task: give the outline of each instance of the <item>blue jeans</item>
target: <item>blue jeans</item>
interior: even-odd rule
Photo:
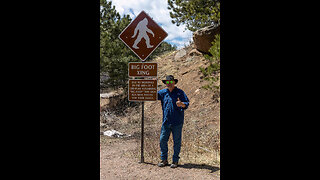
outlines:
[[[180,157],[179,156],[180,151],[181,147],[181,140],[182,130],[183,124],[174,126],[173,125],[164,123],[161,128],[160,141],[161,159],[162,160],[167,160],[168,156],[168,142],[170,134],[172,131],[173,141],[174,145],[173,146],[174,152],[172,160],[174,162],[178,162]]]

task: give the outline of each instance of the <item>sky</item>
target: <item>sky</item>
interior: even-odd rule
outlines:
[[[190,41],[192,41],[192,32],[184,28],[187,26],[183,25],[177,26],[171,22],[172,18],[170,16],[167,3],[167,0],[111,0],[114,6],[118,13],[122,16],[125,14],[130,16],[133,21],[137,15],[143,10],[159,25],[169,34],[164,41],[173,45],[176,45],[179,50],[185,46],[189,45]]]

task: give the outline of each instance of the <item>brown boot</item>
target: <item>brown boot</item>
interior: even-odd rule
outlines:
[[[173,162],[170,167],[172,168],[176,168],[178,166],[178,162]]]
[[[167,160],[163,160],[159,163],[158,164],[159,167],[163,167],[167,165],[168,165],[168,161]]]

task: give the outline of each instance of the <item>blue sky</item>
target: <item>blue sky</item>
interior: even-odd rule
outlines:
[[[152,17],[154,21],[164,29],[168,34],[167,38],[164,41],[169,43],[178,47],[178,49],[182,48],[186,45],[189,45],[190,41],[192,41],[192,32],[185,29],[185,25],[176,26],[176,25],[171,23],[171,19],[169,13],[170,12],[167,8],[167,0],[112,0],[112,5],[114,5],[117,11],[121,15],[128,14],[133,20],[142,10]]]

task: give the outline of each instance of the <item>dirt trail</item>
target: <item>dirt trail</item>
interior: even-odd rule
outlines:
[[[100,124],[100,131],[114,129],[121,132],[133,135],[131,138],[116,138],[100,135],[100,180],[121,179],[127,180],[146,179],[194,179],[199,180],[203,179],[220,180],[220,165],[215,166],[205,160],[212,162],[213,158],[210,156],[204,156],[200,153],[201,149],[192,152],[194,154],[198,153],[198,157],[190,155],[191,159],[186,159],[187,164],[184,164],[182,160],[177,168],[173,169],[168,166],[161,168],[156,165],[155,159],[149,162],[145,157],[145,163],[139,163],[140,159],[140,111],[140,107],[137,111],[129,109],[124,116],[112,116],[112,113],[105,121],[103,127]],[[220,142],[218,147],[214,148],[214,140],[221,141],[215,135],[219,135],[220,117],[220,96],[216,97],[212,91],[208,91],[200,87],[209,84],[203,78],[199,68],[208,66],[207,62],[202,55],[196,52],[193,46],[185,48],[186,54],[179,59],[175,58],[177,52],[173,52],[158,58],[153,61],[158,63],[158,90],[165,88],[165,86],[160,80],[165,78],[166,75],[171,74],[179,80],[178,87],[184,90],[190,101],[190,106],[185,114],[184,134],[185,152],[189,152],[186,148],[193,149],[190,147],[206,145],[211,147],[210,151],[220,148]],[[147,137],[154,141],[159,137],[159,131],[161,126],[162,112],[159,101],[145,102],[145,133],[151,134],[144,139],[146,144]],[[145,153],[156,151],[160,154],[160,148],[156,150],[158,142],[154,142],[149,144],[150,149],[145,149]],[[101,103],[102,109],[106,108],[105,104],[111,106],[109,102],[102,99]],[[203,164],[191,163],[197,160]],[[151,156],[156,157],[156,153]],[[168,162],[171,163],[171,158]]]
[[[145,179],[143,180],[154,179],[163,179],[167,180],[176,179],[189,179],[204,180],[208,179],[213,180],[220,180],[220,175],[218,174],[219,168],[206,165],[188,164],[180,164],[177,168],[173,169],[168,166],[160,168],[155,164],[149,163],[147,162],[143,163],[139,163],[140,159],[132,158],[128,157],[128,152],[135,151],[137,146],[141,146],[133,139],[118,139],[105,136],[101,136],[100,144],[101,148],[100,153],[100,180],[112,180],[114,179],[127,180]]]

